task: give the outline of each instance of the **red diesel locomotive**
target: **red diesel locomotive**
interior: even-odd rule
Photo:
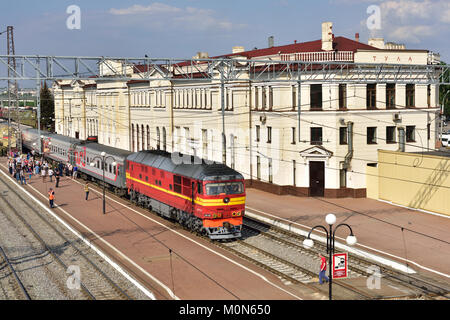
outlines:
[[[152,151],[135,152],[128,156],[126,162],[126,183],[131,200],[136,203],[152,210],[168,218],[173,219],[189,229],[208,235],[212,239],[224,239],[237,238],[241,236],[242,221],[245,210],[245,194],[244,179],[241,174],[225,165],[218,163],[210,164],[201,159],[189,156],[184,160],[189,159],[188,163],[177,164],[183,157],[176,153],[172,154],[164,151]],[[172,155],[177,155],[176,161],[172,160]]]

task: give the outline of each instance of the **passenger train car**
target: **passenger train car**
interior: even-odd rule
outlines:
[[[149,150],[132,153],[127,151],[102,145],[95,142],[80,140],[56,134],[42,132],[40,138],[36,129],[24,129],[22,136],[23,146],[30,150],[38,151],[40,142],[45,157],[60,163],[70,163],[77,166],[82,174],[87,178],[93,180],[103,181],[102,152],[105,158],[105,179],[110,189],[121,195],[129,197],[132,202],[154,211],[167,218],[175,220],[190,230],[205,234],[212,239],[229,239],[241,237],[242,222],[245,211],[245,194],[244,179],[241,174],[223,164],[206,162],[200,158],[188,157],[178,154],[176,159],[190,159],[189,163],[172,160],[172,154],[158,150]]]

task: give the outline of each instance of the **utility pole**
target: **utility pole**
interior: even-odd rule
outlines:
[[[222,158],[222,163],[226,165],[226,143],[225,122],[225,96],[224,75],[225,70],[224,66],[224,63],[222,63],[221,78],[221,101],[222,121],[222,148],[223,148],[222,152],[223,160]]]
[[[17,101],[18,97],[18,91],[17,80],[8,80],[8,142],[8,150],[10,154],[10,146],[11,144],[10,137],[11,113],[10,115],[11,101],[11,89],[13,93],[13,98],[15,101],[16,110],[18,125],[18,137],[21,136],[20,125],[20,117],[19,112],[20,112]],[[15,54],[14,38],[13,31],[13,26],[7,26],[7,45],[8,65],[8,77],[11,78],[11,76],[16,70],[16,60],[14,56]],[[20,139],[16,139],[16,148],[17,146],[22,154],[22,146],[19,140]]]

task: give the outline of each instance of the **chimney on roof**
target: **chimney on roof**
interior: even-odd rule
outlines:
[[[333,41],[332,22],[323,22],[322,25],[322,50],[326,51],[330,51],[333,50]]]
[[[274,47],[274,36],[270,36],[268,39],[268,48],[270,48]]]
[[[208,59],[209,57],[209,56],[208,52],[197,52],[197,54],[191,58],[195,59]]]
[[[235,46],[233,48],[232,46],[232,51],[233,55],[235,53],[240,53],[245,51],[245,48],[242,46]]]
[[[358,42],[359,42],[359,37],[360,39],[359,34],[360,33],[355,33],[355,41]]]

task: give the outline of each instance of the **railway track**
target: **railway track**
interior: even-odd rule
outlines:
[[[433,299],[437,297],[450,298],[450,288],[445,288],[443,284],[438,284],[434,283],[430,280],[425,280],[409,274],[405,274],[391,268],[378,264],[373,261],[367,260],[353,254],[349,254],[349,277],[362,276],[371,276],[372,272],[368,272],[368,268],[374,266],[378,267],[380,271],[380,276],[384,279],[411,289],[417,293],[415,295],[411,295],[407,298],[418,298]],[[326,256],[326,245],[316,241],[315,245],[315,249],[305,249],[303,246],[303,241],[306,237],[272,226],[270,226],[262,222],[246,217],[244,221],[245,228],[249,229],[254,234],[259,234],[292,249],[297,251],[303,255],[315,258],[319,252]],[[342,252],[337,249],[336,252]]]
[[[244,220],[243,240],[239,240],[228,242],[212,242],[218,246],[251,262],[258,265],[284,279],[286,284],[292,283],[306,286],[318,292],[327,292],[327,289],[320,289],[312,285],[313,281],[317,281],[317,271],[310,271],[315,269],[313,266],[305,267],[281,257],[274,253],[250,243],[248,239],[254,238],[260,236],[269,239],[272,245],[275,243],[295,252],[290,256],[295,256],[308,257],[317,261],[317,253],[320,252],[326,256],[326,245],[316,242],[315,250],[305,249],[302,243],[305,238],[299,235],[246,217]],[[435,297],[443,297],[448,298],[448,289],[442,287],[431,282],[404,274],[384,266],[376,265],[380,268],[382,277],[396,283],[410,288],[417,291],[417,295],[410,295],[391,297],[384,297],[376,295],[371,295],[352,286],[335,280],[333,284],[339,286],[347,291],[346,296],[350,296],[353,299],[380,299],[387,298],[391,299],[402,298],[421,298],[432,299]],[[372,274],[367,272],[367,268],[376,264],[375,262],[366,260],[354,255],[348,255],[352,262],[349,266],[349,278],[362,277],[366,277]],[[112,192],[108,190],[109,196],[119,197]],[[179,227],[178,223],[170,222],[173,225]],[[154,215],[160,217],[157,213],[149,211]]]
[[[57,223],[50,221],[50,217],[46,217],[36,208],[27,202],[23,202],[28,210],[17,210],[14,205],[19,201],[21,197],[15,189],[6,182],[4,177],[0,175],[0,180],[3,186],[7,188],[8,196],[0,197],[0,206],[3,212],[7,212],[10,217],[20,221],[21,226],[25,228],[39,246],[41,250],[49,254],[60,267],[64,282],[59,287],[72,291],[68,296],[73,296],[73,290],[69,289],[65,280],[71,275],[75,281],[75,274],[65,274],[70,270],[77,270],[73,266],[78,267],[80,271],[79,288],[81,295],[80,299],[132,299],[132,297],[114,280],[98,266],[98,262],[94,262],[92,257],[88,257],[87,248],[84,244],[76,240],[71,239],[56,227]],[[77,289],[76,283],[74,281],[75,289]]]
[[[3,248],[0,245],[0,278],[3,282],[7,282],[7,284],[1,286],[2,292],[5,297],[9,300],[15,299],[20,300],[31,300],[30,296],[22,281],[17,274],[16,270],[12,264]]]

